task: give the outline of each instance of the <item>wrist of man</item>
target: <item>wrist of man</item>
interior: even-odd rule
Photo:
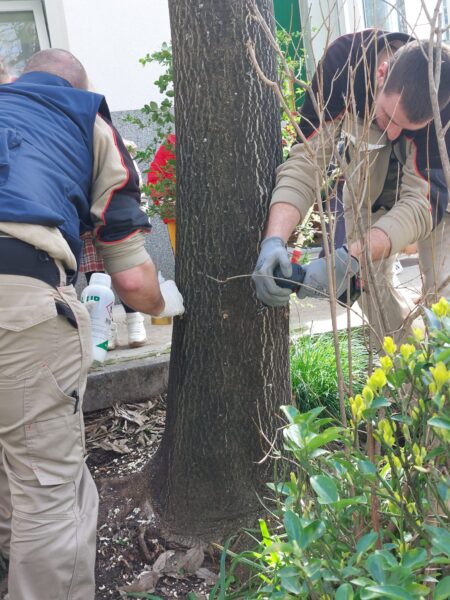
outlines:
[[[349,253],[357,259],[360,263],[364,262],[365,256],[365,248],[368,244],[370,254],[372,261],[377,261],[389,256],[391,252],[392,244],[390,239],[385,232],[380,229],[373,227],[368,231],[366,239],[363,241],[359,240],[351,244],[348,249]]]

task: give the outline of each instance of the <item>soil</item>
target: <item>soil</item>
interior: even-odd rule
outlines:
[[[97,543],[96,582],[97,586],[96,600],[115,600],[137,597],[150,599],[185,598],[192,600],[206,599],[217,578],[217,566],[204,547],[196,546],[189,548],[183,547],[162,537],[148,503],[143,502],[135,484],[141,471],[158,447],[163,432],[165,415],[165,404],[163,396],[141,404],[122,404],[109,409],[88,414],[85,419],[86,428],[87,462],[99,490],[100,502]]]

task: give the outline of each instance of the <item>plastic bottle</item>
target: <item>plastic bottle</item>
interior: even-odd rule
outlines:
[[[90,280],[90,284],[82,291],[81,298],[81,302],[87,304],[90,313],[93,348],[92,352],[94,361],[104,362],[106,356],[108,347],[108,340],[110,333],[112,318],[112,311],[115,300],[114,294],[111,288],[111,277],[105,273],[93,273]]]

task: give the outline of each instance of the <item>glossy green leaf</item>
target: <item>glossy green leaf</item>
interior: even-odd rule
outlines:
[[[389,400],[384,397],[380,396],[377,396],[372,402],[370,408],[373,409],[378,409],[384,407],[388,407],[392,404]]]
[[[291,405],[284,405],[280,407],[282,411],[285,415],[290,423],[294,423],[295,422],[295,418],[299,415],[299,413],[298,409]]]
[[[439,494],[439,495],[444,502],[448,501],[450,497],[450,486],[445,482],[442,481],[438,483],[437,487]]]
[[[389,566],[386,561],[386,560],[379,552],[375,552],[375,553],[369,556],[366,561],[366,567],[372,577],[377,583],[382,584],[386,583]]]
[[[390,419],[397,422],[404,423],[409,426],[413,425],[413,421],[411,417],[407,415],[401,414],[390,415]]]
[[[377,471],[375,466],[371,461],[365,460],[359,460],[358,463],[359,469],[363,475],[375,475]]]
[[[335,482],[332,478],[325,475],[318,475],[310,478],[310,482],[312,487],[319,497],[320,503],[327,504],[336,502],[339,498],[337,487]]]
[[[418,568],[424,566],[427,560],[427,554],[425,549],[421,548],[416,548],[409,550],[403,555],[401,563],[406,568],[413,570]]]
[[[436,362],[442,362],[446,363],[446,362],[450,361],[450,348],[447,348],[437,353],[435,359]]]
[[[351,581],[351,583],[359,587],[366,587],[372,584],[373,584],[373,580],[372,580],[367,577],[357,577]]]
[[[264,545],[269,546],[270,546],[272,542],[268,528],[266,522],[262,519],[259,520],[260,530],[261,532]]]
[[[450,533],[448,530],[429,525],[425,525],[425,529],[431,534],[432,538],[432,543],[435,549],[441,552],[450,557]]]
[[[316,520],[304,527],[301,533],[300,546],[302,549],[306,549],[309,545],[320,538],[324,534],[326,530],[326,526],[322,521]]]
[[[432,596],[433,600],[445,600],[450,598],[450,576],[447,576],[440,581],[435,588]]]
[[[335,596],[335,600],[353,600],[354,596],[352,587],[349,583],[345,583],[340,586],[337,590]]]
[[[428,423],[431,426],[443,429],[450,430],[450,418],[449,418],[442,416],[440,417],[434,417],[429,420]]]
[[[373,531],[361,537],[356,546],[356,551],[360,554],[362,554],[373,547],[376,543],[379,536],[376,532]]]
[[[305,445],[305,449],[310,452],[311,452],[333,441],[336,441],[340,436],[342,429],[341,427],[330,427],[323,432],[323,433],[313,436],[309,439]]]
[[[366,591],[374,593],[379,594],[378,598],[383,598],[395,600],[412,600],[410,593],[398,586],[392,585],[379,585],[377,586],[370,586],[366,588]]]
[[[284,523],[287,535],[290,541],[296,541],[300,547],[301,539],[302,527],[300,519],[297,514],[290,510],[285,512],[284,517]]]
[[[284,576],[280,574],[281,583],[283,588],[288,592],[294,594],[300,594],[302,590],[302,585],[297,577],[289,576]]]
[[[426,598],[429,594],[430,592],[430,588],[422,584],[416,583],[410,583],[406,585],[405,586],[405,591],[409,592],[415,596],[422,598]]]
[[[346,498],[332,503],[333,508],[338,510],[350,506],[365,504],[367,504],[367,498],[364,496],[355,496],[357,497]]]

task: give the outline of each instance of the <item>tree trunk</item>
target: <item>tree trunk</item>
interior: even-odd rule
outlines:
[[[161,446],[150,466],[151,492],[154,507],[169,531],[177,535],[207,539],[222,539],[243,525],[249,525],[263,509],[258,495],[264,483],[273,477],[270,460],[258,464],[268,451],[280,422],[276,416],[279,405],[290,402],[288,346],[288,309],[268,309],[257,301],[250,276],[256,262],[258,246],[265,223],[276,167],[281,159],[279,107],[273,93],[260,82],[249,61],[245,44],[248,39],[257,41],[257,57],[270,78],[276,78],[275,56],[257,25],[250,17],[246,0],[169,0],[175,77],[175,105],[177,144],[177,234],[176,279],[185,299],[186,311],[184,316],[175,320],[170,368],[166,427]],[[272,22],[272,0],[258,0],[257,4],[268,21]],[[236,276],[240,277],[223,283],[218,281]]]

